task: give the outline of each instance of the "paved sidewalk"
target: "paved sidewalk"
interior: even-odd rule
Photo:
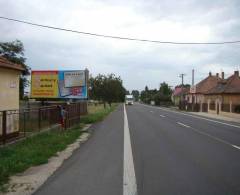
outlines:
[[[215,114],[203,112],[188,112],[195,115],[203,116],[204,117],[213,118],[215,119],[227,121],[240,123],[240,119],[234,118],[232,118],[225,116]]]

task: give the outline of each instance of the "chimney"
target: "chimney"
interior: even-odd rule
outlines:
[[[234,71],[234,75],[239,76],[239,71]]]
[[[212,76],[212,74],[213,73],[209,72],[209,76]]]
[[[224,79],[224,72],[222,72],[221,75],[222,79]]]
[[[219,77],[219,73],[216,73],[216,77],[218,78]]]

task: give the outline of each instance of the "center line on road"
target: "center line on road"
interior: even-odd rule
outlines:
[[[124,142],[123,161],[123,195],[137,195],[137,187],[135,171],[133,159],[131,142],[130,133],[128,125],[128,120],[125,105],[124,106]]]
[[[165,117],[167,116],[161,115],[159,116],[161,117]]]
[[[178,124],[185,127],[189,128],[191,127],[187,125],[180,122],[177,122],[177,124]]]
[[[236,149],[240,150],[240,146],[232,144],[229,142],[216,137],[204,132],[197,129],[184,124],[180,122],[177,122],[177,124],[184,126],[198,133],[209,137],[210,138],[211,138],[217,141],[232,147]],[[200,117],[191,115],[190,114],[182,113],[176,111],[168,110],[170,109],[165,109],[157,107],[154,109],[160,109],[166,111],[175,113],[184,115],[189,116],[195,118],[201,119],[213,122],[225,125],[237,128],[240,128],[240,126],[235,125],[214,120]],[[146,107],[150,107],[153,108],[153,106],[152,106],[141,104],[142,105]]]
[[[215,120],[207,118],[205,118],[198,116],[194,115],[181,112],[177,111],[174,111],[169,109],[157,107],[152,106],[148,105],[141,104],[142,106],[158,109],[163,110],[169,112],[175,113],[181,115],[190,116],[190,117],[199,119],[208,121],[220,124],[223,124],[224,125],[233,127],[238,128],[240,129],[240,126],[238,125],[236,125],[228,123]]]

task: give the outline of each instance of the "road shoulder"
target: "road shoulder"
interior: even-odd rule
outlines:
[[[3,194],[10,195],[24,195],[33,194],[56,170],[61,166],[63,162],[71,156],[76,149],[80,147],[80,145],[87,141],[89,139],[90,135],[91,134],[86,131],[91,127],[91,125],[86,125],[81,131],[85,131],[75,142],[71,144],[64,150],[60,152],[58,152],[56,156],[50,158],[48,162],[48,163],[41,165],[28,168],[27,170],[20,174],[15,175],[10,177],[10,181],[8,185],[7,183],[8,188],[8,192],[7,192]]]

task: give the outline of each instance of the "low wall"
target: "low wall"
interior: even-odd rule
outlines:
[[[227,112],[220,111],[220,115],[232,118],[235,118],[240,120],[240,114]]]

